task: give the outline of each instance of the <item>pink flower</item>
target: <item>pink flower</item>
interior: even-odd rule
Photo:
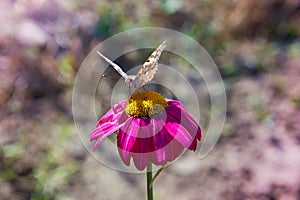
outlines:
[[[191,150],[195,151],[197,146],[197,140],[201,141],[201,129],[195,121],[183,107],[179,101],[169,99],[165,99],[158,93],[151,91],[140,92],[134,93],[129,100],[122,101],[113,105],[111,109],[100,119],[90,137],[90,141],[97,140],[94,146],[94,152],[104,138],[114,133],[117,134],[117,144],[120,157],[126,165],[130,165],[131,156],[137,169],[144,170],[149,161],[156,165],[163,165],[174,160],[181,155],[185,147]]]

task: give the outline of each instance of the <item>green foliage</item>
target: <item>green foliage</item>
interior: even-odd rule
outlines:
[[[3,154],[5,158],[9,158],[16,159],[21,157],[23,153],[23,148],[20,143],[13,143],[15,144],[4,145],[2,148]]]
[[[163,1],[162,2],[162,7],[164,11],[168,14],[171,14],[176,12],[180,10],[182,5],[182,1],[178,0],[165,0]]]
[[[74,126],[69,121],[62,117],[59,119],[59,123],[52,126],[51,131],[56,144],[44,155],[43,159],[36,168],[34,172],[34,177],[36,181],[36,185],[33,192],[32,199],[52,199],[62,195],[60,191],[62,187],[70,181],[72,177],[79,169],[79,164],[74,160],[69,160],[67,155],[65,151],[64,144],[70,140],[74,135]],[[64,197],[65,200],[68,197]]]
[[[62,82],[68,85],[71,85],[74,81],[74,68],[73,70],[74,62],[74,58],[70,55],[66,54],[68,55],[63,55],[60,60],[59,67],[59,69],[58,67],[62,80]]]
[[[5,181],[14,180],[12,179],[17,179],[18,177],[18,176],[15,171],[11,168],[7,168],[5,169],[0,171],[0,178]]]
[[[226,64],[225,62],[223,68],[221,68],[221,72],[223,76],[232,76],[237,74],[238,73],[238,69],[236,65],[233,61],[228,61]]]
[[[94,31],[94,35],[105,38],[110,36],[111,35],[120,31],[119,27],[122,27],[122,25],[125,20],[121,20],[124,18],[125,12],[124,14],[124,9],[118,4],[112,2],[111,4],[115,4],[115,6],[110,5],[110,7],[99,7],[96,11],[96,13],[99,13],[99,17],[100,19],[96,25],[95,26]]]
[[[298,97],[294,97],[292,100],[292,101],[294,104],[296,108],[300,108],[300,97],[296,98]]]
[[[258,96],[254,95],[251,95],[246,98],[246,102],[249,107],[253,109],[256,113],[257,120],[261,122],[267,120],[270,115],[270,111],[269,111],[267,106],[263,100]]]
[[[222,135],[225,136],[231,136],[235,134],[235,130],[233,128],[232,124],[228,123],[225,123],[222,131]]]
[[[66,141],[70,139],[74,136],[75,130],[74,125],[62,118],[59,124],[54,124],[52,127],[52,131],[51,131],[56,138],[62,141]]]
[[[33,192],[32,198],[33,200],[38,199],[51,199],[56,196],[59,195],[59,190],[57,190],[65,184],[68,183],[70,179],[72,174],[76,172],[78,170],[78,166],[77,163],[73,162],[67,163],[69,164],[62,165],[52,168],[53,163],[54,159],[50,159],[49,158],[50,162],[47,162],[47,158],[46,161],[40,165],[36,172],[34,176],[35,177],[37,181],[36,186]]]
[[[18,176],[16,172],[12,166],[14,162],[22,156],[24,152],[24,150],[20,143],[15,143],[13,144],[3,145],[1,149],[0,150],[0,154],[2,158],[3,156],[3,161],[5,165],[4,166],[3,165],[4,169],[0,170],[0,179],[7,181],[13,180],[18,178]]]
[[[295,58],[300,56],[300,42],[296,42],[298,43],[293,43],[289,45],[287,51],[289,56],[291,57],[295,57]]]

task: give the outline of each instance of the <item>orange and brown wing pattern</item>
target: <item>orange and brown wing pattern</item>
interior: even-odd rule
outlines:
[[[144,85],[148,82],[152,80],[157,70],[158,66],[158,61],[162,53],[166,46],[166,41],[165,41],[159,45],[153,52],[146,61],[136,75],[135,79],[135,83],[136,87],[140,87]]]

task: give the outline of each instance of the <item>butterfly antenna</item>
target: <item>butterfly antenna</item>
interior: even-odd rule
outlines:
[[[118,79],[120,77],[116,76],[103,74],[101,77],[110,78]]]

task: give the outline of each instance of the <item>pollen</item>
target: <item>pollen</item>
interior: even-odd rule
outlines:
[[[163,112],[168,105],[167,101],[159,93],[152,91],[140,91],[133,93],[126,104],[125,111],[127,114],[137,118],[146,117],[150,118],[150,117]]]

